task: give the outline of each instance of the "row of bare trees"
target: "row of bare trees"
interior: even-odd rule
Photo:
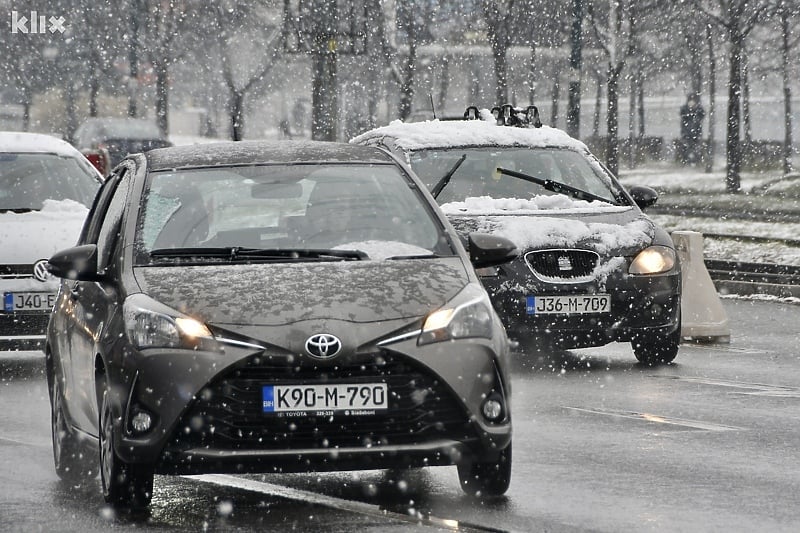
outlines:
[[[796,70],[800,0],[683,0],[675,3],[650,0],[403,0],[266,0],[255,2],[184,0],[129,0],[97,2],[86,0],[31,0],[32,9],[67,16],[67,35],[7,35],[0,58],[0,78],[21,93],[25,106],[25,128],[30,120],[29,106],[36,92],[55,85],[65,92],[67,115],[74,115],[76,94],[87,94],[89,116],[98,114],[97,98],[104,91],[128,94],[128,115],[142,115],[138,80],[146,69],[152,77],[153,111],[160,129],[167,133],[174,66],[183,61],[196,65],[196,76],[223,92],[231,139],[238,140],[245,136],[246,101],[250,94],[281,90],[273,75],[280,65],[296,64],[304,54],[311,58],[312,137],[332,140],[337,136],[337,96],[344,77],[336,63],[342,55],[357,54],[363,78],[356,80],[368,98],[363,125],[374,126],[380,91],[394,90],[397,117],[406,118],[413,112],[421,68],[418,47],[435,43],[483,45],[491,51],[494,100],[500,103],[509,101],[509,93],[526,94],[531,104],[548,84],[552,86],[552,119],[556,117],[564,73],[569,83],[568,130],[579,137],[581,81],[601,79],[606,93],[606,164],[616,173],[620,163],[619,99],[625,90],[630,90],[629,138],[631,145],[645,136],[644,91],[668,77],[696,92],[709,95],[709,123],[715,119],[718,68],[727,65],[726,186],[731,193],[739,190],[743,143],[750,141],[749,76],[779,76],[782,84],[785,116],[784,171],[791,170],[792,142],[791,99]],[[508,52],[512,46],[530,49],[529,71],[524,87],[509,87]],[[560,57],[550,79],[542,79],[541,56]],[[708,150],[714,150],[713,127],[708,127]],[[594,61],[581,61],[581,52],[592,51]],[[442,75],[442,99],[448,84],[446,69]]]

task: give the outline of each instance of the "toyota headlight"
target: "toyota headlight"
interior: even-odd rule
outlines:
[[[197,348],[203,339],[213,339],[213,335],[206,325],[195,319],[172,312],[165,306],[140,293],[127,298],[123,307],[126,334],[130,342],[139,349],[152,348]]]
[[[456,339],[473,337],[492,338],[493,314],[488,297],[483,290],[477,287],[470,285],[446,306],[429,314],[424,323],[418,341],[420,345]]]
[[[665,246],[650,246],[639,253],[632,262],[629,268],[629,273],[641,275],[662,273],[673,269],[676,263],[676,255],[674,250]]]

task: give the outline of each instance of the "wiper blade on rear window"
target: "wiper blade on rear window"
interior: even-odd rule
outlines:
[[[209,248],[196,247],[194,248],[171,248],[157,249],[150,252],[150,257],[173,258],[185,258],[189,257],[237,260],[246,260],[255,259],[271,261],[319,261],[342,260],[363,260],[369,258],[365,252],[358,250],[330,249],[266,249],[239,247],[231,247]]]
[[[465,160],[467,156],[466,153],[461,156],[445,175],[437,182],[431,191],[432,196],[436,199],[446,185],[447,185],[454,174]]]
[[[557,193],[571,196],[579,200],[595,201],[599,201],[607,203],[616,203],[616,200],[611,200],[577,188],[552,180],[539,178],[523,173],[499,167],[496,172],[514,177],[540,185],[547,190]]]

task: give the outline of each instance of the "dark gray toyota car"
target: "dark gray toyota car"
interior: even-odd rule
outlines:
[[[59,476],[74,481],[88,478],[99,469],[105,499],[112,504],[139,507],[150,502],[154,474],[320,471],[456,465],[466,493],[503,494],[510,481],[511,443],[507,336],[473,268],[499,264],[515,257],[514,245],[502,238],[473,233],[467,250],[423,186],[387,153],[375,148],[330,143],[286,142],[282,143],[234,143],[162,149],[128,157],[111,174],[96,198],[77,246],[52,256],[49,269],[63,280],[47,333],[46,360],[51,399],[54,460]]]

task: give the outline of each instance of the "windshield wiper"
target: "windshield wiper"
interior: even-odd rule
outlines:
[[[595,201],[599,201],[607,203],[613,203],[614,201],[574,187],[552,180],[539,178],[523,173],[499,167],[496,172],[514,177],[540,185],[547,190],[557,193],[571,196],[579,200]]]
[[[447,257],[442,255],[433,253],[427,254],[419,254],[403,255],[391,256],[385,259],[390,260],[401,260],[424,259],[436,259],[440,258]]]
[[[365,252],[358,250],[330,249],[266,249],[239,247],[231,247],[207,248],[197,247],[195,248],[169,248],[157,249],[150,252],[150,257],[171,258],[181,258],[188,257],[228,259],[232,261],[254,259],[277,261],[319,261],[342,260],[363,260],[369,258]]]
[[[440,193],[449,182],[454,174],[465,160],[467,156],[466,152],[460,157],[450,169],[435,185],[431,191],[432,197],[437,198]]]

